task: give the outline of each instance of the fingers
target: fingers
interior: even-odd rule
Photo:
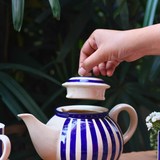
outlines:
[[[100,56],[102,55],[97,53],[97,52],[101,52],[99,47],[99,49],[94,52],[93,54],[88,57],[84,61],[81,65],[81,68],[79,70],[79,74],[85,76],[89,71],[93,70],[93,74],[97,76],[100,74],[102,74],[104,76],[106,75],[110,77],[111,76],[112,76],[114,72],[116,67],[120,64],[121,61],[113,60],[115,61],[108,61],[106,62],[107,57]],[[98,54],[98,58],[97,56]]]
[[[106,64],[106,75],[110,77],[111,76],[112,76],[114,72],[116,67],[120,64],[120,61],[108,61]]]
[[[98,66],[95,66],[92,71],[95,76],[98,76],[100,74],[100,70],[99,70]]]
[[[115,53],[119,53],[119,52],[115,50],[112,44],[113,43],[108,42],[108,35],[106,39],[103,33],[102,35],[101,29],[97,31],[92,33],[92,34],[87,41],[86,41],[81,49],[79,63],[79,72],[78,70],[79,75],[84,76],[88,74],[92,69],[94,74],[94,75],[98,76],[100,74],[104,75],[102,76],[109,75],[107,76],[112,76],[115,69],[119,64],[121,62],[116,61],[117,57],[112,55],[115,55]],[[111,38],[113,37],[109,35],[110,39]],[[104,42],[106,43],[103,43]]]
[[[104,58],[102,53],[101,55],[102,50],[101,52],[101,47],[99,48],[93,53],[83,61],[81,62],[80,60],[80,64],[79,73],[80,75],[84,75],[84,76],[90,71],[94,68],[95,72],[96,75],[97,73],[97,69],[93,67],[98,66],[99,66],[100,63],[100,67],[102,71],[104,67],[102,66],[105,66],[101,64],[102,62],[107,61],[107,53],[105,58]],[[82,57],[88,56],[86,55]]]
[[[100,74],[104,76],[106,75],[110,77],[111,76],[112,76],[116,68],[120,63],[119,61],[109,61],[106,63],[101,63],[97,66],[93,68],[93,73],[96,77],[97,76]]]
[[[81,49],[79,63],[79,69],[81,67],[85,59],[87,58],[98,49],[94,36],[91,35],[87,41],[86,41]]]
[[[102,62],[104,63],[100,63],[98,67],[99,67],[100,72],[104,77],[107,73],[106,66],[106,63]]]

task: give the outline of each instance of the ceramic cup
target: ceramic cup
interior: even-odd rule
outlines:
[[[7,160],[9,156],[11,149],[11,144],[9,138],[5,135],[4,134],[5,125],[2,123],[0,123],[0,160]]]

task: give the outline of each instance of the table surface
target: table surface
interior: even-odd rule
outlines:
[[[157,160],[157,154],[155,150],[151,151],[147,151],[135,152],[126,153],[122,153],[122,155],[121,155],[119,160]]]

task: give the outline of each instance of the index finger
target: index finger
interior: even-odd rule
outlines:
[[[90,37],[84,44],[81,49],[80,54],[79,65],[79,69],[81,67],[85,59],[87,58],[92,54],[98,49],[97,45],[93,36],[90,36]]]

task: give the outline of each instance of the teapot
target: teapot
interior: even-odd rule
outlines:
[[[104,107],[88,105],[77,105],[63,106],[56,108],[56,114],[48,121],[46,125],[37,120],[33,115],[29,114],[19,114],[18,117],[22,118],[26,125],[28,129],[34,146],[37,152],[43,160],[48,160],[67,160],[65,159],[74,160],[85,160],[89,159],[100,160],[105,160],[110,159],[114,160],[118,160],[123,150],[123,145],[130,139],[134,132],[136,128],[137,124],[137,115],[134,109],[130,105],[126,104],[119,104],[109,111]],[[127,111],[130,117],[130,124],[128,129],[125,134],[122,134],[121,130],[117,123],[118,114],[123,110]]]
[[[130,139],[134,132],[137,126],[137,121],[138,121],[136,112],[133,107],[127,104],[122,103],[115,106],[110,111],[105,107],[98,106],[92,105],[73,105],[61,106],[55,109],[56,114],[45,124],[42,123],[36,118],[31,114],[26,113],[17,115],[24,121],[28,129],[31,139],[36,150],[40,157],[45,160],[109,160],[118,160],[123,150],[123,145]],[[89,99],[95,99],[104,100],[104,88],[109,88],[110,86],[103,83],[100,79],[84,78],[73,78],[64,84],[65,87],[68,87],[68,98],[75,98],[86,99],[86,97]],[[130,124],[127,130],[123,135],[120,128],[117,123],[117,119],[119,114],[123,110],[129,113],[130,119]]]

